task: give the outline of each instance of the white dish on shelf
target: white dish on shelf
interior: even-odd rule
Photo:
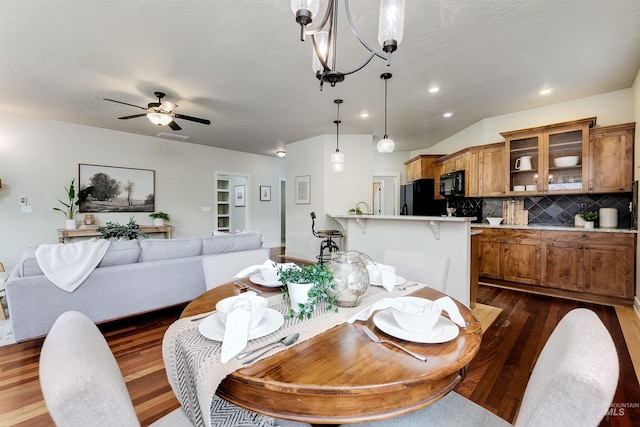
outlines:
[[[531,185],[526,185],[526,191],[537,191],[537,185],[535,184],[529,184]]]
[[[389,310],[382,310],[375,314],[373,320],[375,325],[384,332],[394,337],[417,343],[442,343],[447,342],[457,337],[459,333],[459,327],[448,318],[441,316],[434,327],[430,331],[417,333],[408,331],[400,327]]]
[[[262,273],[257,273],[249,277],[249,279],[252,283],[267,287],[281,287],[283,284],[279,280],[275,281],[269,281],[264,278],[261,274]]]
[[[579,160],[579,156],[564,156],[562,157],[558,157],[553,159],[554,165],[557,167],[572,167],[578,165]]]
[[[267,308],[263,317],[257,326],[248,331],[248,339],[256,339],[267,335],[279,329],[284,324],[284,318],[281,313],[271,308]],[[200,334],[211,340],[219,341],[223,341],[225,332],[225,327],[220,319],[220,314],[216,312],[208,316],[200,322],[198,329]]]
[[[406,279],[398,275],[396,275],[395,278],[395,282],[394,286],[396,286],[404,284],[406,281]],[[375,281],[370,279],[370,284],[376,286],[383,286],[382,282],[380,281]]]
[[[513,186],[513,191],[525,191],[525,188],[527,188],[523,185],[515,185],[517,186]]]

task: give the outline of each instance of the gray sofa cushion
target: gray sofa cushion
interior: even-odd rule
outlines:
[[[38,247],[29,247],[23,251],[22,255],[17,267],[19,272],[19,276],[22,277],[42,275],[43,273],[39,265],[35,256],[35,252]]]
[[[262,247],[262,234],[259,232],[243,232],[245,233],[225,234],[221,234],[209,237],[202,238],[202,255],[208,255],[226,252],[231,252],[255,249]]]
[[[139,262],[145,262],[196,256],[200,255],[202,250],[202,240],[199,238],[178,238],[174,239],[147,239],[140,241],[141,254],[140,252]]]
[[[136,240],[128,240],[126,241],[115,241],[110,243],[108,250],[99,264],[98,267],[107,267],[117,265],[137,263],[141,252],[139,242]]]

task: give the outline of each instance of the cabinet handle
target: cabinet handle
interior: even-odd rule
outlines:
[[[584,248],[588,250],[590,248],[588,246],[584,246],[586,247]]]
[[[584,247],[580,246],[579,245],[578,249],[582,249]]]

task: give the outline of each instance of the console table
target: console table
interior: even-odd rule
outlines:
[[[57,229],[59,243],[65,243],[65,239],[77,237],[95,237],[100,235],[95,228],[89,228],[67,229],[61,228],[63,229]],[[172,237],[172,227],[168,225],[163,226],[140,226],[139,230],[147,234],[155,234],[160,233],[164,234],[164,238],[169,239]]]

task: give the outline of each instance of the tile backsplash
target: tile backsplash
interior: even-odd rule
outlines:
[[[580,205],[584,203],[587,207],[586,211],[597,211],[601,208],[616,208],[618,212],[618,228],[630,228],[632,223],[631,213],[629,207],[632,200],[632,193],[617,193],[611,194],[565,195],[518,197],[482,198],[482,217],[493,216],[502,216],[503,200],[524,200],[524,208],[529,211],[529,224],[561,225],[573,225],[575,215],[581,211]]]

